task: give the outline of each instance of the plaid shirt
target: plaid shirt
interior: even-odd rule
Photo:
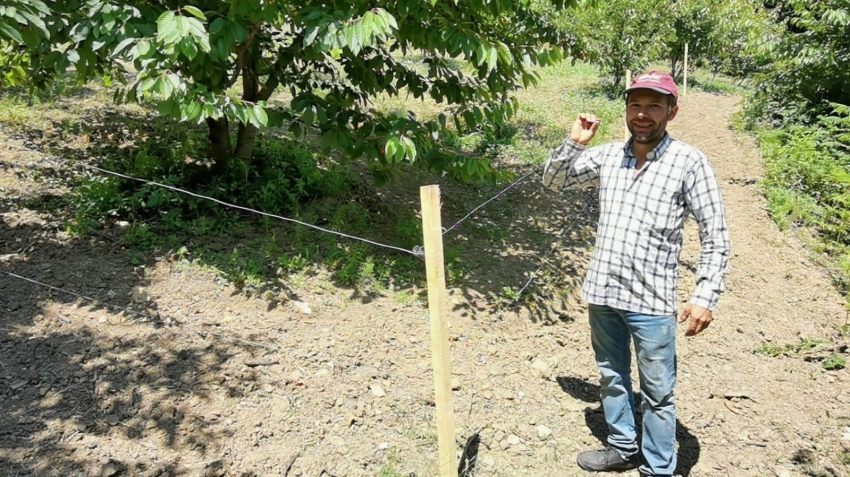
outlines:
[[[679,264],[685,219],[692,212],[698,223],[702,251],[696,278],[697,287],[690,303],[713,310],[725,288],[725,276],[729,269],[730,242],[723,201],[714,172],[706,156],[695,148],[666,136],[648,156],[644,166],[638,171],[630,142],[616,142],[588,149],[569,139],[555,151],[544,168],[543,184],[554,190],[599,186],[600,215],[593,258],[582,289],[582,298],[589,303],[652,315],[674,315],[677,311]]]

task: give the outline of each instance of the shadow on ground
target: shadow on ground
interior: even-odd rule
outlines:
[[[264,219],[168,191],[160,198],[153,192],[141,202],[165,201],[196,212],[182,215],[163,210],[137,214],[135,218],[103,215],[97,222],[84,225],[94,234],[125,246],[134,252],[134,263],[149,261],[155,254],[169,256],[182,251],[186,259],[211,267],[247,296],[263,296],[270,292],[287,300],[299,300],[287,279],[292,272],[309,278],[316,269],[331,268],[330,280],[337,289],[350,290],[350,300],[367,303],[385,294],[384,283],[391,282],[395,290],[424,285],[424,263],[414,256],[285,223]],[[520,310],[535,322],[553,323],[567,321],[567,298],[578,289],[595,225],[595,202],[592,191],[558,194],[542,187],[539,175],[533,175],[479,211],[444,237],[448,286],[461,290],[465,300],[456,306],[474,318],[478,315]],[[179,157],[194,150],[185,144],[204,142],[204,132],[161,117],[103,107],[85,109],[73,126],[57,124],[45,130],[24,128],[15,134],[29,148],[55,157],[56,165],[34,164],[29,172],[42,181],[60,181],[73,188],[79,186],[81,178],[100,176],[62,162],[71,160],[115,167],[159,170],[154,157]],[[361,178],[347,194],[331,200],[318,199],[297,218],[307,222],[381,243],[408,248],[421,244],[421,230],[417,230],[420,185],[439,183],[443,191],[443,223],[452,223],[500,192],[507,183],[475,188],[454,184],[420,170],[380,191]],[[89,198],[82,206],[102,207],[95,202],[128,196],[146,186],[128,180],[112,192],[107,188]],[[19,204],[32,208],[71,208],[69,202],[40,204],[30,197]],[[505,166],[519,178],[537,166]],[[172,169],[149,179],[172,183]],[[122,229],[115,224],[130,219],[131,225]],[[351,213],[339,213],[345,207],[351,207]],[[191,191],[204,193],[202,185]],[[280,140],[268,135],[267,141]]]
[[[587,407],[584,412],[586,425],[603,446],[607,442],[608,430],[600,400],[600,389],[598,385],[583,379],[562,376],[556,379],[563,391],[578,400],[594,405],[596,407]],[[692,468],[696,465],[699,460],[701,448],[698,440],[687,427],[677,420],[677,440],[679,444],[676,475],[689,476]],[[636,406],[639,407],[640,393],[636,391],[635,396]],[[639,409],[636,418],[636,422],[640,422],[641,416]],[[641,432],[639,428],[638,433],[639,440]]]
[[[153,301],[136,307],[147,317],[125,315],[9,275],[14,274],[124,307],[134,306],[131,299],[133,287],[147,283],[142,269],[128,265],[126,257],[112,246],[100,241],[57,241],[56,227],[61,225],[30,210],[4,210],[0,216],[0,255],[6,256],[0,267],[0,374],[0,474],[21,476],[116,475],[175,475],[183,473],[178,455],[202,455],[210,470],[226,466],[218,451],[228,432],[213,430],[216,416],[200,415],[192,409],[192,402],[210,399],[216,392],[239,393],[243,391],[225,380],[222,366],[238,348],[208,340],[174,340],[177,329],[160,321]],[[99,440],[117,439],[126,443],[126,453],[117,455],[100,452]],[[220,386],[197,385],[203,380]],[[166,448],[170,453],[149,450]],[[122,326],[134,322],[137,326]]]

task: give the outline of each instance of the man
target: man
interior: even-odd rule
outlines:
[[[625,92],[627,125],[632,139],[586,149],[601,123],[593,114],[580,114],[572,127],[570,136],[554,153],[545,166],[543,184],[554,190],[599,185],[600,214],[594,255],[582,289],[582,297],[588,304],[593,349],[601,375],[601,399],[609,431],[606,448],[579,453],[578,466],[588,471],[624,471],[639,467],[642,476],[672,476],[676,468],[674,387],[676,375],[676,355],[675,348],[678,270],[685,219],[691,212],[697,220],[702,248],[694,293],[679,316],[679,322],[690,321],[685,336],[697,335],[712,323],[712,313],[725,286],[730,244],[724,206],[715,174],[704,153],[673,138],[666,131],[667,123],[677,117],[678,90],[671,75],[654,71],[639,76]],[[630,375],[630,341],[634,341],[640,380],[643,437],[640,447],[637,441],[634,400]]]

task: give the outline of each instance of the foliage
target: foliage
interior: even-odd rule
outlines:
[[[453,177],[480,178],[491,172],[481,163],[472,163],[441,148],[439,138],[448,132],[450,118],[458,131],[488,122],[500,125],[518,109],[513,92],[538,80],[533,67],[558,63],[570,49],[572,40],[538,13],[528,0],[424,2],[417,0],[353,1],[318,4],[305,0],[275,4],[258,0],[175,2],[146,2],[135,0],[61,0],[45,4],[35,0],[14,0],[0,9],[0,40],[19,46],[11,67],[25,70],[33,86],[43,87],[72,65],[81,82],[98,76],[124,84],[116,93],[115,100],[156,104],[161,114],[184,120],[208,123],[215,172],[224,172],[233,153],[247,164],[251,160],[257,128],[286,121],[293,136],[315,133],[326,151],[334,149],[354,158],[365,158],[378,179],[386,179],[401,162],[416,162],[431,170],[449,172]],[[382,94],[432,100],[447,107],[447,113],[426,121],[406,112],[386,114],[373,109],[372,100]],[[289,93],[289,109],[277,110],[267,103],[279,86]],[[400,57],[418,50],[426,55],[424,72],[408,65]],[[546,2],[557,11],[573,3],[567,0]],[[235,149],[230,142],[230,124],[238,124]],[[242,86],[239,95],[231,90]]]
[[[837,271],[835,281],[844,292],[850,291],[850,109],[834,103],[834,114],[821,116],[814,126],[792,126],[785,132],[762,133],[761,144],[765,152],[767,167],[765,186],[769,201],[769,209],[773,217],[783,226],[798,225],[812,228],[821,241],[823,250],[835,259]]]
[[[626,70],[643,71],[651,61],[670,60],[670,72],[678,77],[682,74],[685,45],[688,45],[691,65],[710,64],[715,74],[722,71],[740,75],[749,75],[765,64],[765,56],[754,54],[755,46],[761,44],[770,30],[770,19],[758,2],[751,0],[688,0],[646,1],[615,0],[584,5],[582,9],[571,10],[556,16],[558,24],[583,41],[580,55],[599,65],[612,80],[615,88],[619,87]]]
[[[826,370],[838,370],[846,367],[846,359],[839,354],[832,352],[823,356],[817,356],[816,352],[823,346],[833,345],[830,341],[817,339],[805,338],[801,338],[798,343],[788,344],[781,346],[771,343],[765,343],[756,350],[757,353],[774,357],[785,356],[793,357],[805,355],[806,359],[816,360],[821,362],[821,366]]]
[[[845,66],[850,57],[850,2],[846,0],[779,0],[772,2],[775,19],[785,29],[777,39],[762,46],[772,58],[772,68],[758,78],[764,86],[760,93],[764,98],[793,100],[800,98],[810,107],[816,107],[821,112],[828,108],[828,103],[850,104],[850,70]]]
[[[581,38],[584,42],[581,57],[599,65],[603,72],[612,79],[615,87],[620,85],[627,70],[638,71],[643,70],[652,59],[658,56],[670,33],[670,10],[657,2],[650,0],[612,0],[589,5],[585,8],[569,11],[559,17],[558,24],[571,30],[577,38]]]
[[[835,281],[844,292],[850,291],[850,106],[850,91],[846,86],[850,81],[850,74],[844,64],[850,57],[850,3],[846,0],[780,0],[769,3],[781,34],[761,46],[762,53],[771,56],[771,68],[756,77],[761,86],[748,102],[745,118],[747,126],[761,132],[761,142],[766,150],[768,173],[766,184],[771,213],[782,225],[803,225],[813,230],[819,240],[818,250],[831,257],[836,270]]]

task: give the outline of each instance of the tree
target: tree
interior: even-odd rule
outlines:
[[[778,0],[771,3],[777,21],[784,29],[776,41],[764,43],[761,47],[762,52],[771,56],[772,67],[758,78],[765,86],[759,93],[776,102],[783,101],[787,103],[802,100],[812,117],[821,112],[835,109],[829,104],[850,105],[850,70],[846,67],[850,59],[850,0]]]
[[[156,103],[161,113],[183,120],[207,123],[214,171],[224,169],[234,155],[248,163],[259,127],[290,121],[289,131],[298,136],[310,131],[318,135],[324,148],[340,150],[348,156],[365,158],[377,177],[386,178],[400,161],[417,161],[431,169],[465,179],[485,176],[492,170],[487,160],[463,159],[438,146],[440,138],[448,132],[447,116],[419,119],[411,113],[386,114],[373,109],[371,102],[377,95],[410,95],[417,99],[431,99],[446,106],[458,129],[474,127],[487,120],[501,125],[518,107],[512,93],[537,81],[534,67],[554,64],[570,53],[573,41],[538,12],[530,0],[379,0],[270,2],[266,0],[202,0],[193,2],[124,0],[6,0],[0,10],[0,40],[19,46],[5,70],[24,71],[34,87],[42,87],[71,66],[80,82],[101,76],[124,85],[115,92],[115,100]],[[268,101],[279,88],[290,94],[289,108],[279,111],[270,107]],[[418,51],[424,56],[424,71],[400,57]],[[554,9],[566,9],[574,0],[554,0],[545,2]],[[231,143],[230,128],[237,123],[236,144]],[[232,95],[232,88],[241,86],[241,93]]]
[[[599,65],[604,73],[611,77],[615,88],[620,86],[627,70],[638,71],[644,69],[651,59],[658,57],[672,32],[670,26],[669,9],[655,1],[647,0],[612,0],[588,4],[585,9],[568,12],[560,17],[559,23],[584,42],[588,60]]]

